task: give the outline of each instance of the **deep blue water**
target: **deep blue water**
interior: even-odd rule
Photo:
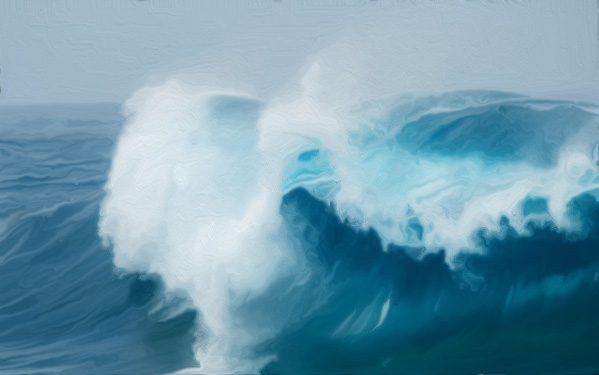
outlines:
[[[550,220],[537,220],[526,223],[525,234],[505,216],[499,219],[497,231],[481,228],[473,235],[478,251],[460,251],[451,256],[443,249],[430,252],[417,245],[431,229],[414,218],[406,231],[415,234],[400,245],[386,243],[376,229],[357,226],[311,185],[293,186],[283,195],[279,209],[283,228],[299,245],[311,277],[289,292],[298,279],[275,282],[264,294],[235,307],[246,325],[255,320],[279,328],[244,350],[244,359],[275,353],[261,370],[265,374],[337,373],[468,374],[479,373],[550,374],[599,373],[599,201],[590,175],[587,190],[567,202],[564,215],[579,224],[574,230],[557,225]],[[146,272],[114,268],[112,243],[101,239],[98,228],[110,167],[125,120],[116,104],[0,107],[0,374],[161,374],[201,365],[206,311],[194,304],[193,289],[167,288],[160,273],[150,266]],[[497,111],[486,108],[452,113],[448,116],[424,115],[385,137],[389,151],[399,146],[415,157],[479,158],[491,166],[525,159],[541,171],[558,164],[562,142],[593,116],[574,105],[535,113],[512,103]],[[304,149],[297,161],[304,169],[294,176],[311,174],[327,154],[325,150]],[[532,197],[519,203],[525,217],[549,212],[548,199]],[[404,113],[399,106],[383,123],[388,124]],[[473,127],[479,136],[467,137]],[[535,129],[525,126],[531,123],[540,123]],[[417,130],[429,126],[430,132]]]

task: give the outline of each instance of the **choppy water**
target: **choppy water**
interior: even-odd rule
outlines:
[[[191,346],[195,314],[191,309],[169,316],[170,308],[158,307],[157,302],[160,288],[158,279],[134,274],[116,276],[109,251],[103,247],[97,233],[98,214],[115,141],[122,124],[118,106],[112,105],[85,106],[3,107],[0,111],[0,135],[2,161],[0,188],[1,229],[0,288],[0,372],[4,374],[48,373],[73,374],[161,373],[175,369],[192,360]]]

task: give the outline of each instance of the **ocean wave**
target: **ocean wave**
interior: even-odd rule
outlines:
[[[594,238],[585,217],[570,208],[584,194],[596,201],[599,185],[598,108],[590,104],[536,99],[502,92],[459,92],[419,98],[402,96],[359,103],[330,98],[331,90],[318,85],[318,68],[304,76],[300,90],[264,102],[242,93],[188,86],[177,80],[138,91],[126,105],[127,121],[118,140],[102,206],[99,226],[101,235],[113,248],[115,265],[128,271],[161,275],[168,290],[183,290],[200,313],[195,350],[202,371],[209,373],[256,372],[287,352],[273,349],[278,339],[321,309],[333,309],[329,301],[337,301],[332,316],[343,317],[339,323],[320,326],[334,338],[380,331],[387,321],[401,321],[421,310],[420,318],[411,320],[410,327],[424,327],[445,299],[472,302],[472,294],[456,292],[455,274],[473,291],[483,284],[476,272],[458,271],[465,261],[482,266],[475,256],[489,250],[489,239],[534,238],[545,225],[560,238],[568,234]],[[321,229],[309,219],[285,214],[285,197],[295,197],[299,188],[327,204],[349,232],[332,237],[332,241],[345,241],[345,236],[365,243],[346,248],[373,249],[373,253],[335,253],[337,261],[323,261]],[[399,309],[397,298],[406,294],[405,285],[379,281],[384,277],[422,280],[430,297],[419,295],[422,305],[415,309]],[[335,285],[348,267],[359,267],[364,275],[346,274],[355,292]],[[511,288],[509,301],[526,300],[527,288]],[[397,324],[379,339],[383,342],[399,332],[411,331]],[[539,290],[547,291],[557,284],[547,279]],[[500,287],[493,301],[504,299],[507,291]],[[418,278],[419,266],[430,279]],[[364,291],[358,288],[359,279],[364,282]],[[356,234],[371,229],[371,235]]]

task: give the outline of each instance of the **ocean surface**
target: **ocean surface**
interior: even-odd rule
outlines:
[[[361,103],[357,110],[320,108],[313,97],[267,103],[232,92],[192,92],[182,85],[169,83],[162,87],[140,92],[126,104],[0,106],[0,374],[165,374],[169,373],[358,374],[598,374],[599,370],[599,109],[591,104],[539,99],[498,92],[463,92],[420,98],[393,98],[383,102]]]

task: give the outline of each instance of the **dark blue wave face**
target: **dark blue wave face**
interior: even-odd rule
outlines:
[[[265,373],[375,373],[446,374],[495,373],[527,374],[532,373],[596,373],[599,366],[599,344],[596,339],[599,334],[599,205],[594,196],[581,195],[570,203],[571,214],[584,218],[588,231],[587,235],[573,236],[550,226],[531,226],[530,236],[520,237],[504,218],[502,234],[495,235],[479,234],[483,253],[465,253],[458,256],[453,269],[448,266],[444,252],[423,255],[417,250],[393,245],[385,252],[375,231],[359,232],[340,221],[328,206],[312,197],[304,190],[295,190],[284,197],[283,209],[288,223],[304,228],[298,235],[311,243],[314,255],[333,277],[326,284],[326,289],[333,291],[333,295],[314,317],[294,327],[266,346],[277,348],[280,358],[265,369]],[[385,300],[389,301],[387,317],[380,323],[378,306]]]
[[[579,194],[567,204],[568,215],[582,225],[576,232],[562,230],[551,223],[530,224],[526,235],[514,229],[507,218],[500,219],[500,233],[480,230],[475,237],[480,251],[460,253],[450,261],[443,250],[431,253],[417,247],[390,245],[385,249],[376,230],[363,231],[340,219],[333,208],[300,187],[283,196],[280,211],[285,227],[299,243],[315,274],[292,299],[284,299],[285,288],[275,286],[254,302],[287,312],[289,303],[298,313],[273,337],[261,343],[249,356],[265,353],[278,356],[261,370],[263,374],[296,374],[313,373],[408,374],[535,373],[554,374],[599,372],[599,205],[596,191]],[[196,358],[196,346],[202,343],[202,317],[184,293],[167,291],[160,275],[134,274],[113,268],[111,247],[98,237],[98,220],[111,160],[123,120],[116,105],[92,105],[86,106],[0,107],[0,374],[161,374],[199,365],[203,358]],[[529,122],[522,103],[453,113],[450,118],[428,115],[410,123],[393,139],[415,154],[450,153],[454,156],[482,153],[489,158],[509,154],[509,147],[534,151],[529,161],[545,168],[555,162],[557,149],[551,137],[567,138],[567,123],[589,122],[589,114],[575,107],[551,107]],[[503,132],[490,125],[482,128],[480,142],[470,142],[460,137],[472,123],[500,124]],[[538,197],[521,202],[524,215],[547,212],[547,202]],[[439,135],[416,131],[422,122],[434,122]],[[530,132],[530,137],[515,143],[508,132]],[[535,132],[545,122],[553,124],[541,139]],[[318,157],[318,150],[299,155],[308,161]]]

